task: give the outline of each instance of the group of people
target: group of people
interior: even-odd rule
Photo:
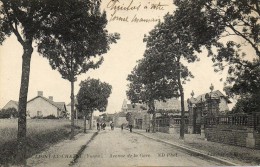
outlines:
[[[97,130],[102,130],[100,129],[105,130],[106,126],[106,123],[105,122],[101,123],[97,122]],[[111,130],[114,130],[114,124],[112,121],[110,124]]]
[[[100,122],[102,123],[98,122],[97,123],[97,130],[105,130],[107,125],[106,124],[105,122]],[[111,130],[114,130],[115,124],[114,126],[114,122],[111,122],[110,124]],[[128,128],[129,126],[129,131],[132,132],[133,125],[129,125]],[[125,129],[124,128],[124,124],[121,125],[121,130]]]
[[[101,122],[97,122],[97,130],[105,130],[106,126],[106,123],[105,122],[99,123]],[[110,124],[111,130],[114,130],[114,122],[111,122]],[[132,125],[128,125],[130,132],[132,132],[133,125],[132,127]],[[124,128],[124,124],[121,125],[121,130],[125,129]]]
[[[101,129],[105,130],[106,124],[107,123],[102,122],[104,123],[101,123],[97,122],[97,130],[101,130]]]

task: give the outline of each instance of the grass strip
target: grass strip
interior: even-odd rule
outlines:
[[[39,153],[44,150],[61,141],[62,140],[69,139],[70,135],[70,131],[69,126],[65,126],[55,130],[48,130],[44,132],[31,135],[27,135],[27,142],[26,147],[27,151],[26,158],[29,158],[34,155]],[[17,164],[16,160],[17,150],[17,139],[13,139],[8,141],[1,144],[0,145],[0,166],[10,166],[15,165]],[[82,131],[79,127],[76,127],[75,134],[76,135]]]

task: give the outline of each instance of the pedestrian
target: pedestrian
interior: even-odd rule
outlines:
[[[129,125],[130,132],[132,132],[132,125]]]
[[[107,123],[103,123],[103,130],[105,130],[106,124]]]
[[[97,124],[97,130],[100,130],[100,125],[98,121]]]
[[[121,131],[123,131],[123,124],[121,124]]]
[[[114,123],[112,121],[110,125],[111,126],[111,130],[114,130]]]

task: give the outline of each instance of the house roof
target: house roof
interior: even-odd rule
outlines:
[[[195,103],[204,102],[206,101],[206,95],[207,93],[203,94],[202,94],[198,96],[195,98],[193,98],[193,97],[189,99],[191,103]],[[213,91],[208,94],[212,94],[210,95],[217,98],[220,97],[221,97],[225,98],[228,103],[231,103],[231,101],[222,93],[218,90],[214,91]]]
[[[126,117],[126,113],[124,112],[120,112],[116,114],[118,115],[116,116],[121,117]]]
[[[66,102],[54,102],[58,107],[64,110],[66,110],[66,107],[64,106],[66,106],[65,103]]]
[[[158,110],[163,110],[167,111],[165,110],[174,111],[179,111],[177,112],[181,111],[181,101],[175,98],[170,99],[166,100],[166,102],[159,101],[155,101],[155,109]],[[147,106],[146,105],[137,103],[138,104],[127,104],[127,110],[133,110],[138,111],[142,110],[147,109]],[[186,101],[184,103],[185,111],[188,111],[188,105]]]
[[[11,102],[18,106],[19,102],[18,104],[18,101],[10,100],[10,102]]]
[[[3,110],[4,108],[5,110],[8,105],[12,104],[18,107],[18,103],[19,104],[17,101],[11,100],[3,107]]]
[[[42,96],[36,96],[36,97],[32,99],[27,102],[28,103],[38,98],[41,98],[48,102],[52,105],[56,107],[61,110],[66,110],[65,106],[65,102],[56,102],[52,101],[49,99]]]
[[[175,98],[171,98],[171,99],[166,100],[166,102],[158,101],[155,102],[155,108],[158,110],[166,110],[181,111],[181,101]],[[188,105],[186,101],[184,101],[184,107],[185,111],[188,111]]]
[[[145,105],[141,104],[137,104],[139,103],[135,104],[127,104],[127,109],[130,110],[144,110],[145,107],[146,109]]]

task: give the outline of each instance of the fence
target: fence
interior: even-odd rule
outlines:
[[[205,128],[218,127],[222,127],[228,129],[238,129],[245,130],[248,128],[254,128],[255,131],[260,132],[260,113],[255,114],[250,115],[244,114],[240,114],[224,115],[220,115],[216,117],[205,117],[205,123],[204,121],[205,127]]]
[[[260,149],[260,113],[255,113],[250,115],[244,114],[221,115],[220,115],[216,117],[205,117],[204,120],[205,132],[205,136],[207,140],[217,142],[229,144]]]

